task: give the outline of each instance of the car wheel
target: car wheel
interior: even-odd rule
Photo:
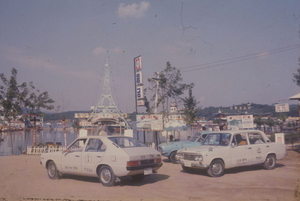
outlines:
[[[142,181],[145,177],[145,175],[143,174],[139,174],[137,175],[133,175],[131,176],[133,180],[138,181]]]
[[[48,165],[47,166],[47,173],[50,179],[58,179],[60,174],[59,175],[59,171],[57,169],[56,165],[54,161],[50,161]]]
[[[177,151],[173,151],[170,155],[169,157],[170,161],[174,164],[176,163],[175,157],[177,153]]]
[[[218,159],[214,160],[213,160],[209,166],[207,172],[209,176],[214,177],[219,177],[223,175],[224,173],[224,164],[222,160]]]
[[[276,166],[276,159],[275,155],[271,154],[273,155],[268,155],[266,158],[265,163],[264,161],[263,167],[268,170],[274,169]]]
[[[113,186],[115,184],[116,178],[115,174],[114,174],[112,169],[108,166],[103,166],[99,169],[98,176],[99,174],[99,179],[103,186]]]
[[[188,173],[192,172],[194,170],[192,168],[188,167],[182,165],[183,172],[184,171]]]

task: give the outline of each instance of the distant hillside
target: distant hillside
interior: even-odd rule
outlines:
[[[246,110],[248,114],[271,114],[271,116],[276,116],[280,114],[275,112],[275,107],[276,106],[272,105],[253,104],[253,103],[250,105],[250,109],[248,109],[249,105],[245,104],[227,107],[209,107],[203,108],[198,112],[198,116],[200,117],[204,117],[209,120],[213,119],[214,115],[221,111],[221,113],[230,114],[242,114],[246,112]],[[91,111],[67,111],[69,112],[53,113],[46,113],[44,117],[44,121],[56,121],[64,119],[74,120],[75,118],[75,113],[88,113]],[[298,112],[298,105],[290,105],[290,112],[284,114],[287,116],[297,117],[299,115]],[[128,114],[129,118],[130,118],[135,121],[135,112]],[[238,108],[238,109],[234,109],[234,108]]]
[[[245,104],[227,107],[209,107],[203,108],[198,112],[198,116],[202,117],[206,117],[208,119],[213,119],[214,115],[218,113],[219,112],[227,114],[234,114],[238,115],[239,114],[243,114],[246,112],[249,114],[271,114],[271,116],[277,116],[281,114],[285,114],[287,116],[296,117],[299,115],[298,112],[298,105],[290,105],[290,112],[284,113],[276,113],[275,110],[275,106],[273,105],[253,104],[253,103],[249,105]]]
[[[75,119],[75,113],[87,113],[91,111],[67,111],[69,112],[53,113],[46,113],[44,117],[44,121],[56,121],[64,119],[68,119],[71,120]]]

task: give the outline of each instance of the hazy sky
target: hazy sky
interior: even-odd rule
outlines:
[[[63,0],[42,1],[38,0],[0,0],[0,72],[9,77],[12,68],[18,69],[18,83],[33,81],[36,87],[42,91],[47,91],[63,111],[78,110],[87,110],[98,102],[102,91],[103,69],[108,51],[112,74],[111,87],[115,102],[122,112],[135,112],[134,70],[133,65],[134,57],[142,55],[144,86],[148,86],[147,78],[153,77],[153,73],[164,69],[168,61],[182,72],[183,83],[195,83],[193,93],[202,107],[215,106],[230,106],[248,102],[252,103],[267,104],[287,102],[289,97],[298,93],[300,88],[293,82],[293,75],[299,67],[298,60],[300,53],[300,0],[251,0],[246,1],[206,0],[153,0],[149,1],[115,0],[87,0],[83,1]],[[289,101],[296,104],[296,101]]]

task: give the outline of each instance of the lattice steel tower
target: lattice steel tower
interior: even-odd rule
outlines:
[[[106,62],[104,66],[104,75],[103,90],[99,100],[96,106],[91,108],[93,110],[91,115],[88,121],[90,121],[94,124],[96,124],[100,122],[106,124],[104,123],[111,122],[113,119],[117,123],[125,122],[123,126],[127,129],[131,128],[130,127],[127,122],[123,116],[120,112],[114,101],[111,93],[110,84],[110,69],[109,60],[108,62],[109,57],[107,56]]]

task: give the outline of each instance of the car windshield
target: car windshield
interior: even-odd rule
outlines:
[[[201,133],[195,133],[193,137],[190,139],[189,140],[189,141],[194,142],[201,136]]]
[[[207,145],[224,146],[228,146],[230,141],[231,135],[230,133],[215,133],[207,135],[207,138],[206,136],[204,143],[203,141],[203,145]]]
[[[107,138],[116,144],[120,147],[123,148],[140,147],[146,147],[147,145],[143,144],[145,143],[140,142],[137,140],[133,138],[119,137],[109,137]]]

